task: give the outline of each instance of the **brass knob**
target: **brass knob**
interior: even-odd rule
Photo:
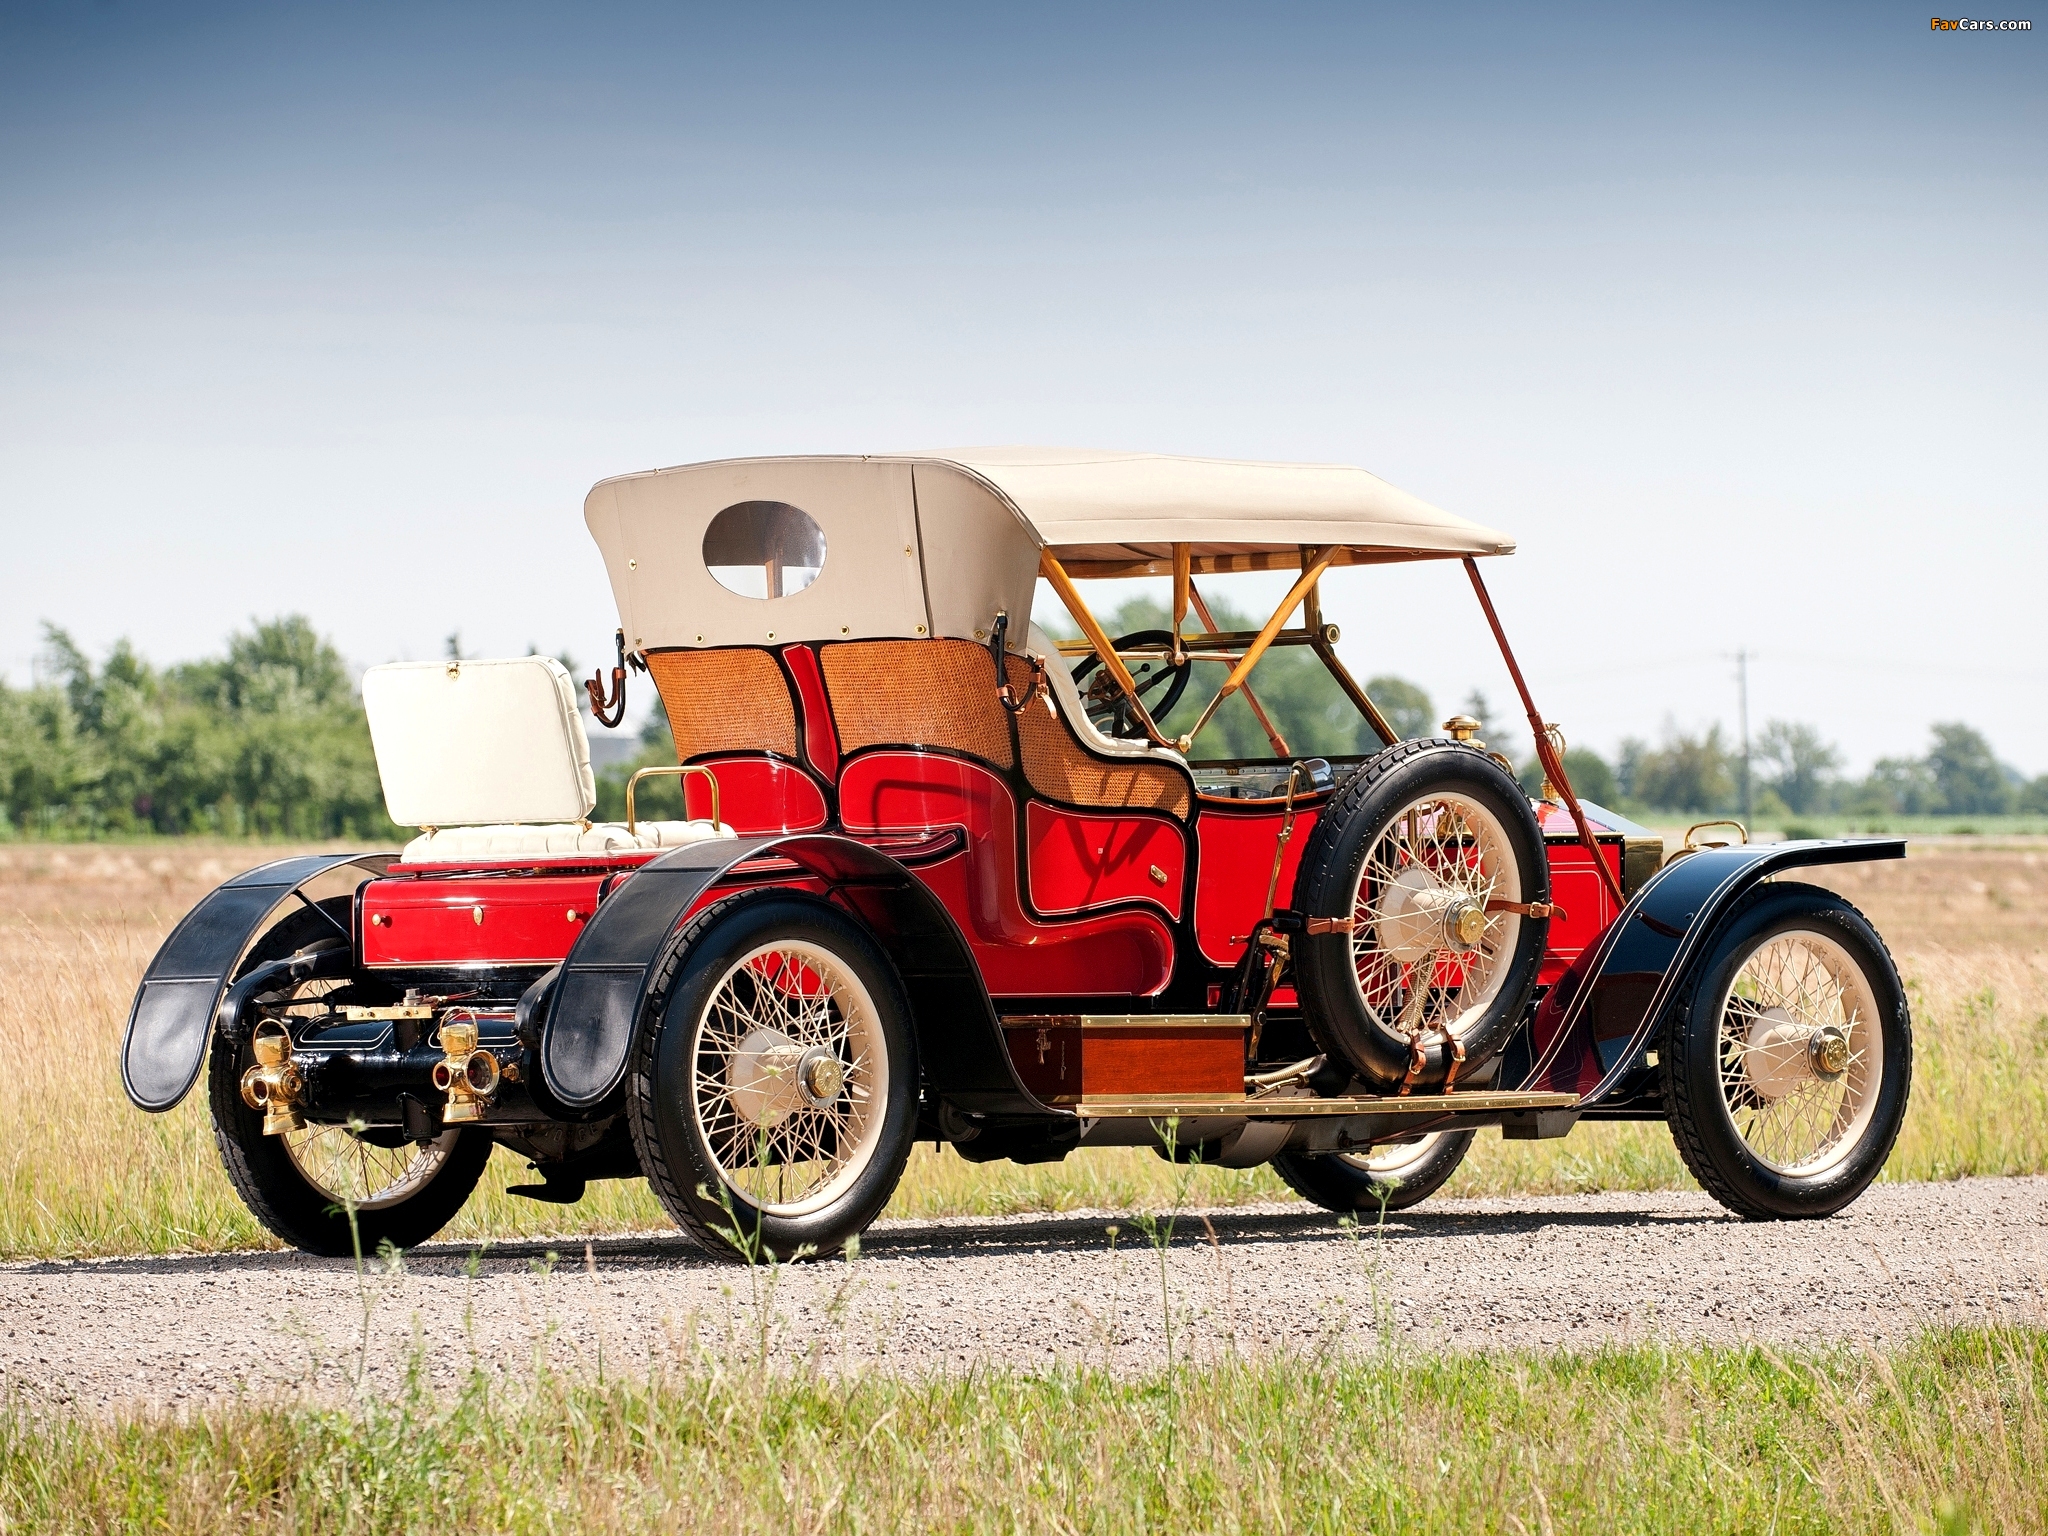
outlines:
[[[372,926],[387,927],[391,925],[391,919],[389,915],[381,913],[372,913],[369,919]]]
[[[472,916],[474,924],[481,925],[484,920],[484,909],[482,905],[475,905],[472,909]]]
[[[819,1054],[805,1063],[802,1073],[802,1085],[816,1101],[829,1102],[838,1097],[844,1086],[845,1076],[842,1063],[835,1056]]]
[[[1480,721],[1468,715],[1458,714],[1443,722],[1443,729],[1453,740],[1463,743],[1473,741],[1480,726]]]
[[[1163,886],[1168,883],[1168,877],[1165,871],[1155,864],[1148,867],[1148,875],[1155,884]]]
[[[1466,905],[1458,912],[1455,922],[1455,932],[1460,943],[1468,948],[1475,946],[1483,936],[1486,928],[1486,914],[1483,908],[1475,905]]]

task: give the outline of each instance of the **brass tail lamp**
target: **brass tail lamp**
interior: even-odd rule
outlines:
[[[452,1013],[442,1022],[438,1039],[444,1055],[433,1067],[432,1080],[435,1088],[446,1095],[443,1123],[457,1125],[480,1121],[503,1080],[503,1072],[494,1052],[478,1045],[478,1028],[473,1018],[460,1018]]]
[[[443,1123],[456,1126],[480,1121],[507,1075],[493,1051],[479,1046],[475,1019],[450,1015],[438,1031],[443,1056],[432,1068],[432,1085],[446,1096]],[[273,1136],[304,1128],[305,1076],[294,1055],[291,1036],[282,1022],[267,1019],[257,1025],[250,1044],[257,1063],[244,1073],[239,1089],[246,1105],[264,1114],[263,1134]]]
[[[263,1134],[276,1135],[303,1128],[304,1074],[293,1057],[292,1039],[284,1024],[274,1020],[265,1020],[255,1026],[250,1044],[257,1063],[244,1073],[240,1086],[241,1097],[248,1107],[264,1114]]]

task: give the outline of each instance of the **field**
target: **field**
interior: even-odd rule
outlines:
[[[0,1530],[909,1529],[1104,1531],[1130,1528],[1487,1531],[1536,1536],[1564,1530],[2042,1531],[2048,1503],[2048,1332],[2021,1325],[1929,1330],[1886,1348],[1829,1344],[1825,1325],[1798,1351],[1709,1343],[1423,1353],[1378,1303],[1347,1343],[1276,1353],[1186,1342],[1180,1364],[1122,1372],[1074,1364],[1029,1371],[988,1361],[815,1374],[770,1351],[771,1321],[708,1345],[690,1334],[643,1369],[533,1366],[430,1384],[420,1318],[390,1320],[414,1351],[336,1395],[243,1388],[185,1409],[143,1403],[97,1412],[54,1404],[27,1375],[0,1392]],[[201,1106],[145,1118],[122,1099],[114,1057],[134,979],[168,927],[207,887],[274,850],[185,844],[56,847],[0,846],[0,1119],[8,1134],[0,1196],[0,1254],[14,1258],[267,1247],[220,1174]],[[1908,861],[1828,872],[1890,937],[1912,992],[1919,1048],[1914,1105],[1888,1179],[2048,1171],[2048,845],[2025,839],[1923,842]],[[1150,1153],[1097,1150],[1045,1168],[979,1167],[921,1147],[895,1203],[898,1215],[1215,1205],[1283,1196],[1266,1173],[1189,1169],[1185,1187]],[[1559,1143],[1480,1141],[1450,1194],[1676,1188],[1688,1183],[1662,1126],[1587,1126]],[[521,1168],[503,1153],[451,1237],[600,1233],[666,1225],[643,1188],[611,1183],[566,1211],[506,1196]],[[1158,1303],[1168,1324],[1180,1306],[1161,1265]]]
[[[203,1107],[195,1098],[161,1118],[132,1111],[121,1094],[116,1062],[119,1034],[137,976],[170,924],[217,881],[281,851],[265,847],[164,842],[137,846],[0,844],[0,1049],[11,1068],[0,1080],[0,1124],[8,1127],[0,1174],[0,1257],[71,1256],[268,1246],[220,1173]],[[1892,944],[1912,993],[1918,1049],[1913,1110],[1886,1177],[1921,1179],[2048,1170],[2048,841],[1957,838],[1916,844],[1908,861],[1825,870],[1823,877],[1865,908]],[[920,1146],[891,1210],[900,1215],[990,1214],[1017,1210],[1130,1209],[1161,1203],[1171,1182],[1168,1165],[1144,1151],[1094,1150],[1041,1167],[974,1166],[949,1153]],[[1690,1184],[1661,1125],[1592,1126],[1558,1142],[1512,1143],[1484,1136],[1446,1194],[1674,1188]],[[448,1236],[578,1235],[666,1227],[664,1215],[639,1183],[598,1184],[578,1207],[543,1206],[502,1193],[525,1169],[501,1150],[481,1190]],[[1211,1205],[1290,1197],[1269,1172],[1198,1169],[1190,1198]]]

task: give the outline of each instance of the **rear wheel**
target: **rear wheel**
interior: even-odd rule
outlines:
[[[1687,1166],[1708,1192],[1729,1209],[1751,1219],[1825,1217],[1850,1204],[1878,1176],[1902,1126],[1911,1087],[1911,1025],[1905,993],[1883,942],[1860,912],[1840,897],[1815,887],[1788,883],[1762,886],[1724,925],[1692,991],[1672,1019],[1660,1068],[1673,1137]]]
[[[262,1225],[282,1240],[306,1252],[333,1257],[373,1253],[386,1241],[402,1249],[430,1239],[460,1211],[482,1176],[494,1142],[481,1130],[449,1130],[422,1144],[406,1139],[396,1128],[372,1127],[359,1134],[344,1125],[313,1122],[275,1136],[264,1134],[264,1114],[245,1103],[240,1083],[255,1057],[247,1040],[238,1046],[217,1032],[209,1051],[209,1103],[218,1148],[231,1184]],[[284,918],[254,946],[237,971],[237,977],[309,945],[327,943],[348,918],[348,898],[337,898]],[[266,1012],[288,1021],[298,1005],[391,1001],[387,995],[364,995],[353,982],[314,978],[261,1000]]]
[[[918,1071],[908,1009],[892,966],[869,936],[843,913],[813,898],[772,891],[738,897],[707,910],[671,942],[627,1082],[630,1119],[642,1166],[669,1215],[711,1251],[725,1258],[783,1260],[837,1252],[881,1213],[905,1167],[916,1128]]]
[[[1454,1173],[1467,1154],[1475,1133],[1469,1130],[1430,1133],[1413,1141],[1381,1144],[1362,1154],[1338,1153],[1315,1156],[1283,1154],[1273,1160],[1273,1168],[1287,1184],[1306,1199],[1339,1213],[1409,1209],[1437,1191]]]
[[[248,1047],[215,1040],[209,1072],[210,1102],[217,1143],[230,1180],[257,1220],[282,1240],[309,1253],[336,1257],[374,1253],[385,1241],[404,1249],[429,1239],[459,1212],[480,1179],[493,1147],[491,1137],[479,1130],[451,1129],[422,1144],[407,1140],[398,1131],[374,1127],[360,1134],[343,1125],[312,1123],[273,1137],[263,1132],[264,1114],[247,1106],[241,1094],[242,1075],[255,1061]]]

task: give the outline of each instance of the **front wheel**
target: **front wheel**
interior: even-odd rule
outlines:
[[[1674,1140],[1691,1173],[1729,1210],[1750,1219],[1826,1217],[1854,1201],[1880,1173],[1904,1121],[1911,1081],[1911,1024],[1904,989],[1880,937],[1856,908],[1835,894],[1799,883],[1765,885],[1746,900],[1717,936],[1692,992],[1671,1021],[1660,1070]]]
[[[1387,1143],[1362,1154],[1335,1153],[1316,1156],[1281,1154],[1271,1164],[1283,1181],[1305,1198],[1334,1212],[1343,1213],[1406,1209],[1422,1202],[1448,1181],[1467,1155],[1475,1133],[1469,1130],[1431,1133],[1411,1141]]]
[[[865,931],[840,911],[812,897],[773,890],[736,897],[707,910],[675,937],[664,959],[628,1077],[629,1116],[641,1164],[668,1213],[714,1254],[749,1261],[835,1254],[879,1216],[902,1174],[916,1130],[918,1066],[908,1007],[891,963]]]

